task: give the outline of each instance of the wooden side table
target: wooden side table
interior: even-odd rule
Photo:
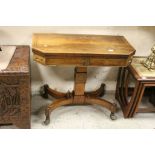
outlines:
[[[108,109],[111,113],[111,119],[116,119],[114,114],[116,110],[116,104],[113,104],[108,101],[98,98],[104,94],[104,84],[97,90],[93,92],[85,92],[85,85],[87,77],[87,66],[128,66],[131,62],[133,56],[135,52],[135,50],[127,41],[123,36],[115,36],[93,35],[84,35],[62,34],[33,34],[33,44],[32,46],[34,55],[32,56],[35,61],[44,65],[52,65],[75,66],[74,85],[74,91],[65,93],[58,92],[52,89],[47,85],[42,86],[43,90],[42,96],[48,97],[48,93],[59,100],[54,100],[54,102],[47,106],[45,113],[46,117],[45,124],[49,124],[50,120],[50,115],[51,111],[60,106],[66,105],[77,104],[96,104],[101,105]]]
[[[145,59],[145,57],[134,57],[132,62],[131,65],[125,68],[121,67],[119,70],[117,83],[116,94],[116,99],[118,100],[122,110],[125,118],[131,118],[136,114],[134,113],[143,112],[155,112],[155,108],[139,108],[139,105],[144,94],[144,92],[145,88],[152,87],[154,87],[155,85],[155,71],[150,71],[141,64],[141,61]],[[129,87],[128,87],[130,80],[130,76],[132,76],[135,81],[136,81],[134,90],[132,94],[130,100],[129,97],[129,91],[128,93]]]

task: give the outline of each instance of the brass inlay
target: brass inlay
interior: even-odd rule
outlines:
[[[144,60],[141,62],[148,70],[155,70],[155,44],[151,49],[152,53]]]

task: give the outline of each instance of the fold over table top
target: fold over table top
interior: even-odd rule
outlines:
[[[93,66],[127,66],[127,65],[132,62],[130,61],[135,52],[135,50],[128,42],[123,36],[98,35],[73,34],[34,34],[33,37],[32,46],[34,54],[34,60],[45,65],[72,65]]]

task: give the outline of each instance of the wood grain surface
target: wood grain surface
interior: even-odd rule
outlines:
[[[34,34],[33,37],[33,49],[39,50],[43,53],[48,54],[55,54],[59,53],[64,54],[88,54],[94,55],[99,54],[107,54],[116,55],[114,54],[128,55],[133,54],[134,49],[127,41],[123,36],[94,35],[84,35],[66,34]]]
[[[73,65],[94,66],[126,66],[130,63],[130,59],[131,59],[135,52],[135,50],[128,42],[123,36],[98,35],[94,35],[74,34],[35,34],[33,35],[32,46],[34,54],[34,60],[35,60],[40,63],[47,65]]]

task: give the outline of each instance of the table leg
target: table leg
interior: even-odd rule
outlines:
[[[144,87],[143,83],[140,82],[139,89],[138,87],[137,93],[135,98],[134,103],[130,112],[129,115],[130,118],[133,117],[136,112],[137,112],[139,103],[141,102],[143,94],[144,94],[145,87]]]
[[[45,111],[46,120],[44,122],[45,125],[48,125],[50,122],[50,113],[55,109],[58,107],[65,105],[72,104],[73,100],[71,97],[70,99],[62,98],[64,99],[60,99],[55,101],[48,105]]]
[[[113,121],[114,119],[115,121],[116,117],[114,114],[116,111],[116,105],[111,103],[110,102],[103,99],[98,98],[104,91],[104,86],[106,85],[102,84],[99,90],[95,92],[89,93],[85,93],[85,85],[87,78],[87,67],[76,67],[75,70],[75,76],[74,93],[74,98],[73,102],[75,103],[92,104],[97,104],[102,106],[106,108],[110,111],[111,111],[110,117]]]
[[[44,123],[46,125],[50,123],[50,113],[55,109],[60,106],[66,105],[77,104],[97,104],[103,106],[109,110],[110,112],[111,110],[110,118],[115,121],[116,117],[114,114],[116,111],[116,105],[109,102],[103,99],[97,98],[104,94],[104,90],[105,84],[102,84],[100,88],[98,90],[91,92],[85,92],[85,86],[87,78],[87,67],[77,67],[75,68],[74,81],[74,91],[72,92],[65,93],[61,93],[52,89],[47,86],[49,85],[44,85],[43,90],[44,90],[43,95],[43,97],[47,97],[48,95],[48,94],[53,96],[56,98],[61,98],[48,105],[45,111],[46,119]]]

